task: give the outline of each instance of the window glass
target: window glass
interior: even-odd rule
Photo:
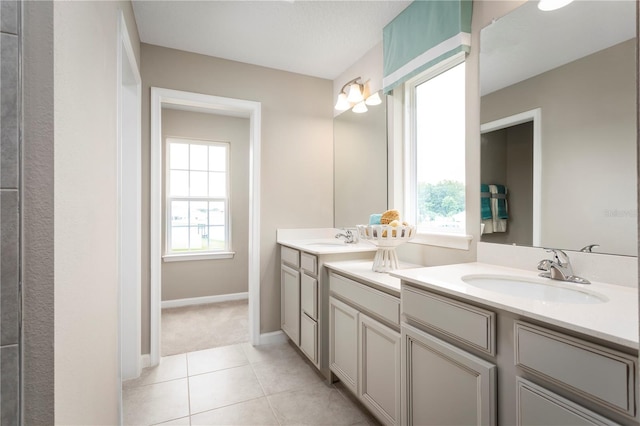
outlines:
[[[421,233],[465,233],[465,69],[463,62],[431,78],[413,85],[415,103],[412,139],[414,156],[412,193],[408,194],[410,198],[416,223]]]
[[[168,145],[167,154],[167,253],[171,254],[196,252],[230,251],[229,211],[227,207],[229,203],[227,187],[228,179],[228,156],[229,144],[175,139],[171,138],[167,140]]]

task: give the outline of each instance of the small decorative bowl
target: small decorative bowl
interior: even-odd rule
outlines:
[[[416,227],[409,225],[401,225],[394,227],[390,225],[356,225],[359,238],[370,242],[378,247],[374,260],[372,271],[379,272],[386,272],[398,269],[398,259],[394,248],[414,238],[416,234]]]

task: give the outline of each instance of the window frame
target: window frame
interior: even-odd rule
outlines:
[[[202,260],[225,259],[233,258],[236,253],[232,250],[231,215],[230,209],[231,201],[231,190],[230,180],[231,174],[230,165],[231,143],[226,141],[218,141],[195,138],[175,137],[165,137],[165,183],[164,187],[165,211],[164,228],[165,232],[163,262]],[[226,197],[197,196],[171,196],[169,191],[171,183],[170,150],[171,145],[175,143],[189,145],[220,146],[225,148],[225,171]],[[225,223],[224,227],[225,241],[225,247],[216,250],[208,249],[207,250],[171,252],[171,201],[186,201],[223,202],[225,207]],[[192,168],[184,169],[190,172]]]
[[[403,153],[402,172],[395,176],[402,179],[402,203],[407,220],[411,223],[417,223],[417,130],[416,103],[416,88],[421,84],[465,62],[467,57],[464,51],[442,61],[423,72],[407,80],[400,89],[402,97],[402,124],[404,132],[400,139],[403,147]],[[450,232],[418,231],[416,237],[410,242],[414,243],[459,249],[469,250],[473,236],[468,234],[469,224],[468,210],[469,205],[468,198],[466,170],[466,154],[464,162],[465,172],[465,225],[462,232]],[[465,63],[465,74],[468,66]]]

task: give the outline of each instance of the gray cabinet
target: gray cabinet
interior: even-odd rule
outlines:
[[[412,326],[402,323],[402,330],[402,424],[415,425],[496,425],[496,366]]]
[[[330,277],[330,350],[330,368],[334,373],[383,424],[396,425],[400,424],[400,355],[399,310],[399,299],[395,297],[343,276],[331,272]]]
[[[611,425],[613,422],[585,408],[523,378],[517,377],[516,409],[517,417],[516,425],[521,426],[577,425]]]
[[[323,266],[326,262],[372,258],[374,252],[369,250],[340,253],[323,253],[318,255],[284,245],[280,245],[281,259],[281,328],[316,367],[329,383],[334,380],[329,364],[329,271]],[[395,315],[399,317],[399,310],[396,305]],[[358,329],[355,323],[354,328]]]
[[[282,263],[281,268],[281,328],[297,346],[300,344],[300,272]]]
[[[524,371],[550,382],[567,390],[569,395],[577,395],[601,406],[632,418],[637,415],[636,400],[636,357],[581,339],[521,321],[514,321],[514,348],[515,364]]]
[[[348,388],[356,395],[358,391],[358,320],[359,312],[350,306],[330,296],[329,303],[329,366],[331,370],[344,384]]]
[[[385,423],[390,425],[399,424],[400,420],[400,358],[401,354],[400,345],[400,333],[361,313],[358,320],[359,329],[359,379],[358,396],[364,405]]]

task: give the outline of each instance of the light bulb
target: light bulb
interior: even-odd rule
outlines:
[[[373,106],[378,105],[382,103],[382,101],[380,97],[378,92],[375,92],[375,93],[367,98],[365,102],[368,105]]]
[[[364,100],[362,92],[361,85],[355,83],[351,85],[350,84],[347,99],[350,103],[358,103]]]
[[[353,112],[356,113],[363,113],[368,111],[368,109],[364,102],[360,102],[353,107]]]
[[[574,0],[540,0],[538,4],[538,8],[543,11],[551,11],[562,8],[563,7],[571,3]]]
[[[351,106],[349,102],[347,101],[347,97],[345,93],[343,93],[343,92],[339,94],[335,107],[336,110],[340,111],[344,111],[348,110]]]

